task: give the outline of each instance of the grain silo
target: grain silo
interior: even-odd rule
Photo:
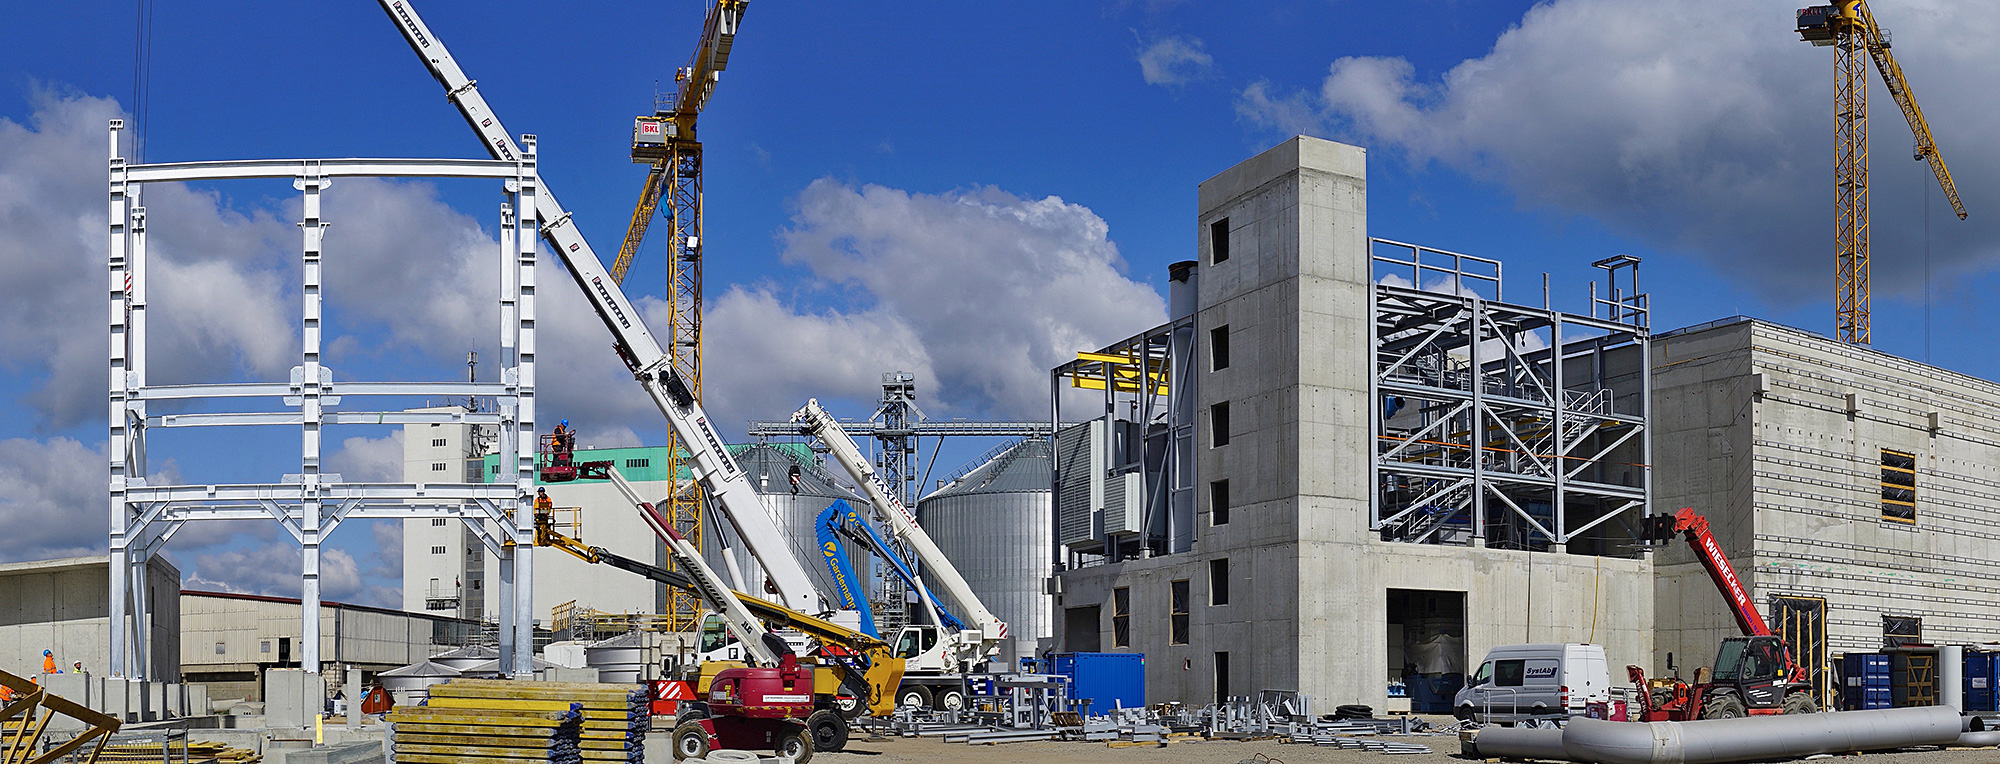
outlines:
[[[866,507],[865,500],[831,478],[804,444],[754,444],[734,454],[737,462],[766,505],[774,512],[790,550],[807,569],[816,588],[830,595],[837,590],[817,550],[815,525],[818,515],[836,500],[845,500],[858,507]],[[754,559],[732,531],[722,535],[735,553],[736,563],[745,576],[758,583],[748,585],[747,593],[760,595],[762,578]],[[715,529],[709,529],[704,549],[717,549]],[[716,553],[708,552],[709,562],[721,569],[721,559]],[[855,574],[866,579],[868,567],[859,564]]]
[[[1049,445],[1045,439],[1035,438],[1016,444],[919,501],[917,519],[991,612],[1009,625],[1009,641],[1002,643],[1000,656],[1012,666],[1014,658],[1035,654],[1037,639],[1052,636],[1052,598],[1045,593],[1045,583],[1052,574],[1051,474]]]

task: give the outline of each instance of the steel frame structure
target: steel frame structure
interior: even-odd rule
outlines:
[[[534,136],[523,136],[520,155],[512,161],[448,159],[300,159],[128,164],[119,149],[122,119],[109,122],[109,315],[110,675],[146,678],[149,608],[143,576],[148,561],[188,521],[273,519],[302,546],[301,669],[320,671],[319,551],[326,538],[347,519],[459,518],[500,561],[502,662],[518,676],[531,672],[533,636],[533,531],[531,513],[513,511],[533,490],[535,455],[535,279],[538,181]],[[482,178],[502,181],[509,203],[501,204],[500,382],[340,382],[322,362],[322,244],[328,223],[321,218],[321,194],[338,177],[417,177]],[[130,203],[144,183],[290,178],[303,197],[301,362],[288,381],[154,385],[147,377],[147,257],[145,209]],[[426,423],[480,424],[500,429],[500,452],[515,459],[514,480],[503,483],[353,483],[321,470],[323,428],[343,424],[398,425]],[[300,471],[268,484],[150,485],[147,479],[147,432],[155,427],[281,426],[301,429]],[[490,397],[495,410],[442,412],[341,410],[342,398],[370,399],[389,396]],[[157,402],[167,407],[220,402],[245,410],[166,414],[148,410]]]
[[[1538,550],[1605,535],[1604,525],[1632,510],[1649,515],[1650,447],[1647,422],[1650,381],[1648,297],[1636,291],[1636,258],[1618,257],[1596,263],[1610,275],[1610,290],[1601,297],[1592,283],[1591,316],[1567,314],[1546,307],[1535,308],[1501,301],[1501,262],[1382,239],[1371,239],[1370,366],[1372,506],[1370,529],[1389,541],[1486,545]],[[1606,354],[1634,347],[1639,357],[1637,395],[1616,396],[1606,377]],[[1638,485],[1612,483],[1605,468],[1637,468]],[[1619,288],[1621,274],[1631,287]]]
[[[1192,506],[1194,485],[1191,448],[1194,424],[1192,415],[1193,377],[1189,369],[1176,369],[1176,359],[1192,359],[1196,318],[1191,313],[1092,352],[1078,352],[1077,359],[1052,369],[1050,436],[1064,425],[1063,387],[1102,391],[1103,408],[1093,416],[1116,421],[1122,403],[1128,420],[1144,425],[1162,418],[1168,428],[1155,463],[1150,446],[1138,464],[1112,465],[1113,469],[1149,471],[1151,480],[1141,480],[1144,533],[1132,536],[1102,535],[1097,546],[1082,545],[1084,553],[1060,544],[1061,532],[1056,533],[1059,563],[1071,569],[1079,567],[1083,553],[1096,554],[1110,560],[1189,551],[1195,529],[1173,527],[1176,506]],[[1117,433],[1107,426],[1101,446],[1106,454],[1117,453]],[[1052,486],[1061,485],[1060,461],[1052,458]],[[1063,508],[1054,507],[1058,523]],[[1059,504],[1061,491],[1051,488]]]

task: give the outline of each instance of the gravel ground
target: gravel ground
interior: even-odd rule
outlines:
[[[1103,762],[1141,764],[1236,764],[1254,759],[1261,764],[1265,759],[1282,764],[1462,764],[1475,760],[1460,758],[1456,735],[1388,736],[1380,739],[1427,745],[1437,753],[1430,755],[1387,756],[1373,752],[1288,744],[1273,740],[1244,742],[1226,741],[1175,742],[1164,747],[1112,749],[1101,743],[1036,742],[970,746],[962,743],[946,744],[935,738],[854,739],[843,752],[814,754],[813,764],[1035,764],[1065,762]],[[1821,756],[1810,760],[1827,764],[2000,764],[2000,750],[1990,749],[1936,749],[1844,756]],[[648,735],[648,764],[671,764],[671,752],[663,733]]]

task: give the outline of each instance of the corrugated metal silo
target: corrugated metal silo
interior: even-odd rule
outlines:
[[[1052,575],[1053,546],[1050,489],[1050,450],[1045,438],[1024,440],[919,501],[917,509],[918,521],[989,609],[1009,625],[1009,643],[1002,643],[1001,657],[1011,664],[1015,657],[1033,655],[1038,638],[1052,636],[1052,598],[1043,592],[1046,579]]]
[[[846,500],[858,507],[866,507],[865,502],[845,487],[834,482],[817,463],[808,447],[802,444],[753,444],[734,456],[767,505],[774,510],[780,527],[786,534],[792,552],[807,569],[819,591],[831,597],[836,590],[816,548],[815,522],[819,513],[836,500]],[[729,541],[742,572],[761,588],[762,576],[753,558],[742,544],[732,537]],[[709,551],[709,562],[721,569],[719,556]],[[795,485],[790,475],[794,466],[799,467],[799,476]],[[857,565],[856,574],[865,578],[868,567]],[[716,545],[710,542],[705,548],[716,549]]]

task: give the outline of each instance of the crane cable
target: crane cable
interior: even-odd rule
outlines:
[[[145,160],[145,126],[149,123],[150,89],[150,63],[152,44],[153,0],[136,0],[135,19],[133,91],[129,106],[134,125],[132,133],[132,152],[136,163],[143,164]]]

